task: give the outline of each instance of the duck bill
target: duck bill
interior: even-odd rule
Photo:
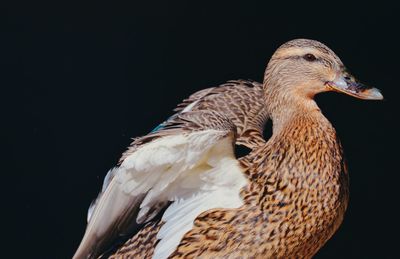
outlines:
[[[343,75],[339,75],[336,79],[332,81],[328,81],[326,84],[330,89],[335,91],[344,93],[349,95],[360,99],[371,100],[383,100],[383,95],[381,94],[379,89],[375,88],[369,87],[359,82],[353,77],[347,73]]]

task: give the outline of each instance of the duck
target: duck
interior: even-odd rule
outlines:
[[[234,80],[217,87],[205,89],[193,94],[176,107],[176,113],[145,136],[134,139],[127,151],[123,154],[117,166],[109,171],[97,199],[90,206],[87,218],[88,224],[83,238],[73,258],[166,258],[311,258],[334,234],[343,220],[349,199],[349,177],[341,144],[334,128],[319,108],[313,97],[322,92],[340,92],[360,99],[371,100],[382,100],[383,96],[378,89],[362,84],[349,73],[337,55],[323,43],[308,39],[295,39],[282,44],[273,54],[267,65],[262,83],[249,80]],[[235,145],[243,145],[251,150],[246,156],[236,157],[234,149]],[[268,120],[272,120],[272,136],[264,140],[263,131]]]

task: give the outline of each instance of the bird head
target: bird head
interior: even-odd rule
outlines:
[[[378,89],[367,86],[359,82],[348,72],[340,59],[333,51],[323,44],[315,40],[301,39],[296,39],[285,43],[279,47],[273,55],[267,67],[264,79],[264,88],[266,91],[283,92],[287,95],[295,96],[312,97],[317,94],[322,92],[333,91],[341,92],[360,99],[377,100],[383,99],[382,95]]]

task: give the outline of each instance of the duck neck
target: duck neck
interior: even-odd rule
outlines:
[[[298,118],[308,118],[314,120],[321,120],[326,121],[314,99],[310,96],[302,95],[295,94],[290,92],[282,93],[278,97],[276,93],[272,96],[266,94],[266,104],[269,115],[273,122],[273,135],[277,135],[288,127],[294,121]]]

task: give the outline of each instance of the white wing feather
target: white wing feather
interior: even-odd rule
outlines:
[[[161,228],[157,236],[160,240],[155,250],[153,258],[166,258],[175,250],[185,233],[192,228],[194,219],[203,212],[215,208],[236,208],[241,206],[243,202],[240,196],[240,190],[248,183],[242,172],[233,153],[233,136],[225,131],[213,130],[204,130],[182,135],[165,136],[145,144],[130,155],[111,173],[112,177],[92,212],[84,238],[74,258],[82,258],[90,255],[98,240],[113,227],[117,224],[121,217],[128,209],[140,204],[135,221],[140,224],[152,219],[147,214],[154,205],[169,201],[173,202],[167,209],[162,218],[165,223]]]

